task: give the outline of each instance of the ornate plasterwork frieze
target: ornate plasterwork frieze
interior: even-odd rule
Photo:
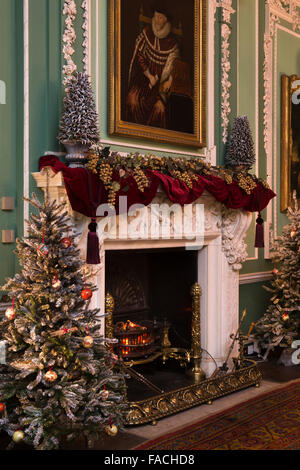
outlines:
[[[74,0],[65,0],[63,11],[63,15],[66,15],[65,24],[65,28],[62,40],[63,42],[63,54],[65,62],[63,66],[63,84],[66,85],[72,75],[77,69],[77,67],[72,58],[74,51],[73,45],[76,39],[76,35],[73,22],[74,22],[77,13],[76,4]]]
[[[221,119],[223,142],[226,143],[228,138],[228,134],[229,116],[231,111],[230,102],[230,93],[231,83],[229,79],[229,75],[231,67],[230,58],[230,51],[229,42],[231,34],[231,15],[236,12],[232,7],[232,0],[222,0],[218,2],[214,1],[215,11],[217,7],[222,8],[222,19],[221,36],[222,40],[221,47],[221,89],[222,87],[221,96]]]
[[[84,39],[82,44],[83,48],[83,56],[84,72],[87,73],[89,72],[89,4],[88,0],[83,0],[81,7],[83,10],[83,25],[82,23],[83,35]]]

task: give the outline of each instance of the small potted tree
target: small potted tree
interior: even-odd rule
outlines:
[[[235,118],[235,119],[225,159],[225,165],[229,168],[236,172],[247,172],[252,166],[255,162],[255,158],[254,145],[251,131],[249,123],[247,116],[239,116]]]
[[[99,141],[98,122],[98,117],[92,89],[88,75],[84,73],[76,73],[69,79],[65,92],[65,96],[63,102],[63,110],[60,123],[58,139],[65,147],[67,151],[66,159],[70,167],[84,167],[85,159],[84,153],[89,149],[91,145]]]

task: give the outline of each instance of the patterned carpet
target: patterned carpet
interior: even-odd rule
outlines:
[[[262,395],[217,414],[177,431],[167,434],[138,446],[134,450],[300,450],[300,379],[288,385]]]

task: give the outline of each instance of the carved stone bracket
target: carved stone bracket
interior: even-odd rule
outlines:
[[[242,264],[247,260],[247,252],[246,248],[247,246],[244,241],[248,229],[251,223],[252,219],[251,213],[229,209],[223,207],[222,214],[222,246],[228,262],[234,271],[238,271],[242,268]]]

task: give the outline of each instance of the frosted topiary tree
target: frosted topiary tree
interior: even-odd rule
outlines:
[[[226,166],[237,170],[242,169],[250,169],[255,162],[255,158],[254,145],[251,131],[249,123],[247,116],[240,116],[235,119],[226,155],[225,162]]]
[[[66,92],[63,102],[63,110],[61,118],[58,138],[61,143],[74,142],[80,142],[81,144],[89,146],[95,143],[99,140],[98,123],[98,117],[92,89],[88,75],[83,73],[76,73],[69,81],[67,85]]]

